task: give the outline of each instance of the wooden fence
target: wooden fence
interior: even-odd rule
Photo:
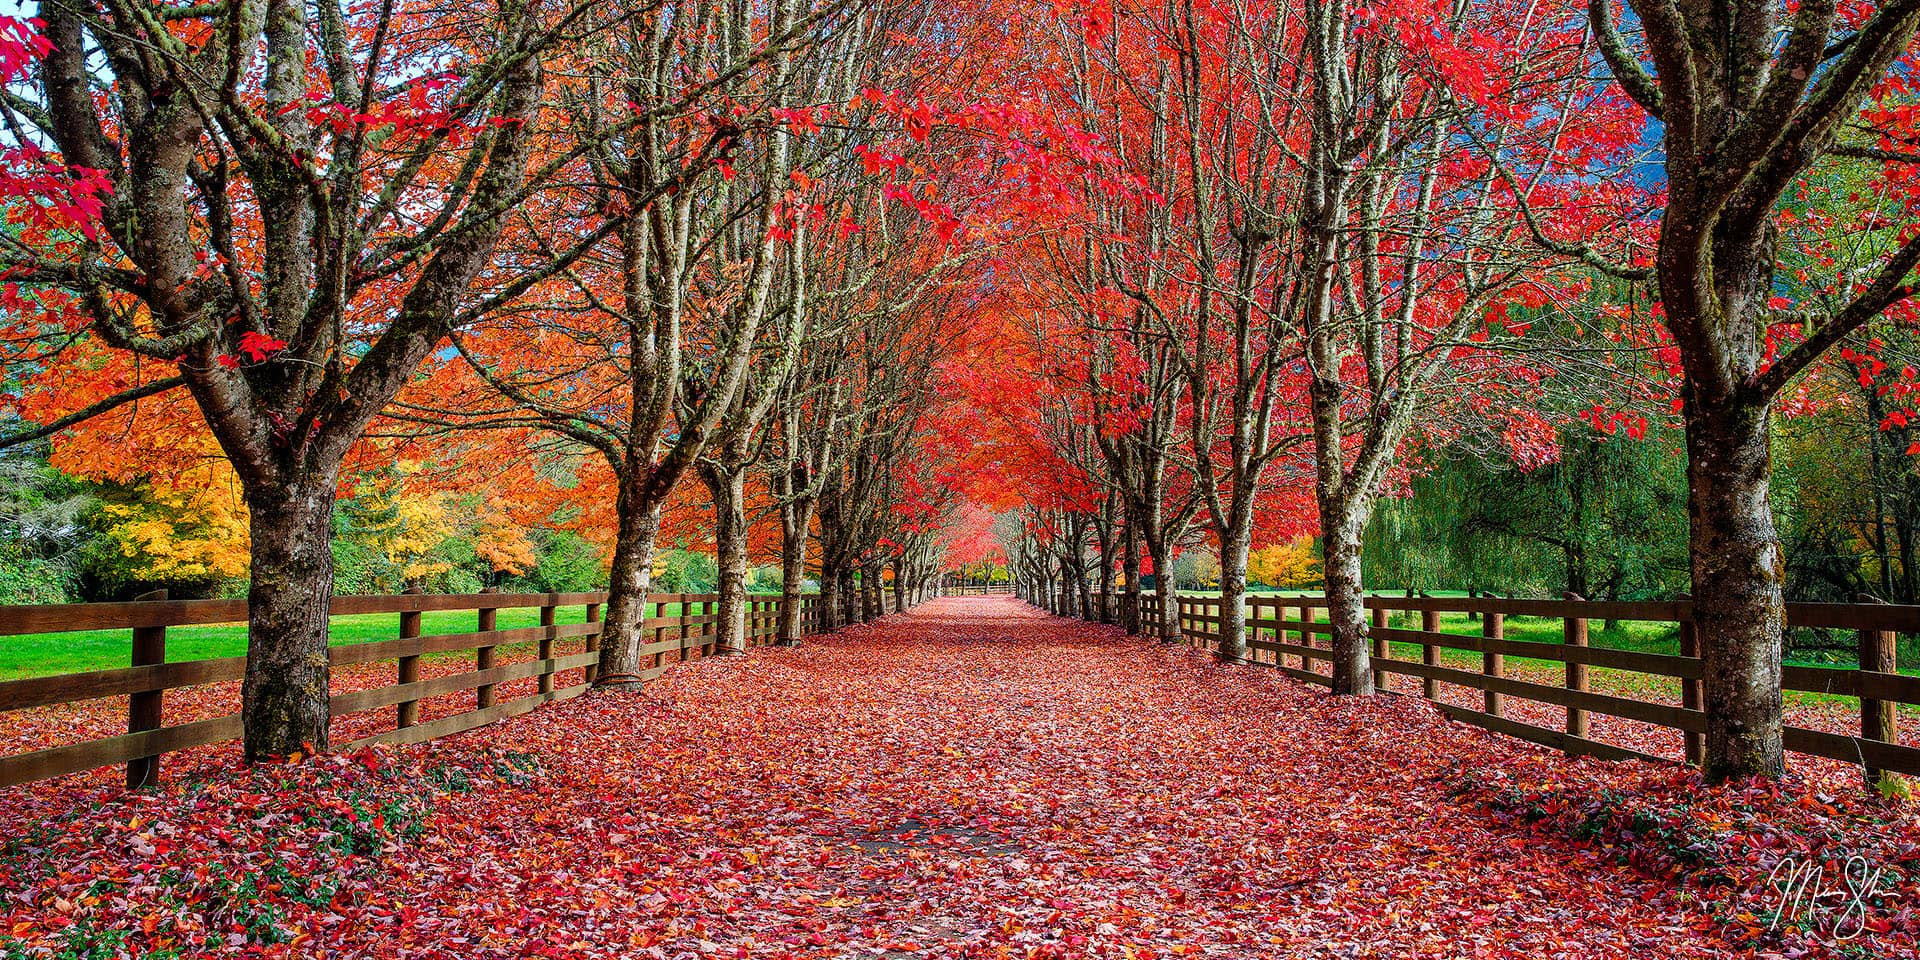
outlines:
[[[943,596],[969,596],[1012,595],[1012,584],[1005,582],[997,583],[952,583],[944,585],[941,590]]]
[[[588,691],[599,660],[600,613],[605,593],[335,596],[331,615],[395,614],[394,639],[330,646],[329,657],[334,670],[391,662],[391,683],[331,693],[333,721],[391,709],[391,722],[356,723],[377,729],[349,740],[344,746],[417,743],[465,731]],[[0,787],[125,763],[129,786],[153,782],[163,754],[239,739],[242,728],[238,712],[169,725],[164,710],[165,691],[238,680],[244,676],[245,656],[175,662],[166,661],[166,634],[169,627],[242,623],[248,614],[245,600],[172,601],[154,595],[132,602],[0,607],[0,637],[93,630],[131,630],[133,662],[127,667],[0,682],[0,714],[111,697],[127,698],[127,733],[0,757]],[[655,678],[674,663],[711,653],[717,635],[716,594],[676,594],[650,597],[642,680]],[[751,600],[748,623],[750,645],[769,643],[776,633],[781,603],[776,597]],[[472,631],[422,635],[423,612],[473,611]],[[538,626],[497,629],[499,611],[538,608]],[[440,666],[464,653],[472,656],[462,669],[422,678],[422,657]],[[806,634],[816,632],[818,614],[814,596],[806,597],[802,616]],[[585,622],[557,624],[558,610],[584,606]],[[529,692],[502,699],[505,685],[517,683]],[[423,702],[445,714],[422,720]],[[238,709],[237,689],[222,704]]]
[[[1418,693],[1454,719],[1564,751],[1607,759],[1667,759],[1595,737],[1590,719],[1597,714],[1679,731],[1686,761],[1699,762],[1705,725],[1701,696],[1702,669],[1689,602],[1611,602],[1373,596],[1366,598],[1375,686],[1384,689],[1393,675],[1418,679]],[[1789,627],[1843,632],[1856,638],[1859,666],[1785,666],[1784,689],[1858,700],[1857,735],[1788,725],[1784,744],[1791,751],[1860,765],[1871,779],[1881,771],[1920,775],[1920,748],[1900,742],[1899,707],[1920,704],[1920,677],[1898,673],[1896,636],[1920,633],[1920,606],[1869,604],[1787,604]],[[1309,683],[1330,687],[1331,656],[1325,597],[1251,596],[1247,602],[1249,660]],[[1678,655],[1590,646],[1590,624],[1595,621],[1653,622],[1670,625],[1680,641]],[[1669,681],[1680,690],[1669,702],[1591,690],[1592,669],[1614,670]],[[1188,642],[1202,649],[1218,650],[1219,598],[1178,598],[1180,628]],[[1505,623],[1510,616],[1559,621],[1560,642],[1508,639]],[[1508,697],[1552,706],[1565,717],[1559,730],[1509,716]],[[1463,614],[1478,621],[1477,635],[1441,632],[1442,614]],[[1559,682],[1544,683],[1537,667],[1509,676],[1507,656],[1543,662]],[[1477,708],[1443,700],[1443,683],[1478,692]],[[1142,598],[1146,610],[1158,609],[1153,593]],[[1392,625],[1418,617],[1419,629]],[[1101,619],[1098,595],[1090,619]],[[1060,597],[1053,598],[1055,613],[1066,608]],[[1110,608],[1103,618],[1112,623],[1119,611]]]

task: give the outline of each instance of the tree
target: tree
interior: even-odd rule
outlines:
[[[1493,0],[1396,12],[1393,29],[1382,29],[1374,5],[1333,3],[1306,12],[1307,104],[1287,111],[1305,122],[1300,262],[1289,297],[1306,344],[1316,483],[1333,651],[1333,691],[1346,695],[1372,692],[1367,621],[1363,603],[1362,539],[1377,502],[1420,432],[1445,434],[1449,418],[1506,418],[1516,457],[1550,457],[1553,428],[1533,410],[1539,398],[1513,395],[1512,384],[1538,383],[1548,371],[1529,354],[1552,346],[1525,341],[1536,314],[1579,293],[1586,283],[1575,259],[1557,247],[1537,241],[1511,212],[1519,201],[1538,209],[1592,209],[1613,190],[1576,175],[1629,158],[1640,127],[1622,104],[1587,79],[1577,50],[1586,26],[1579,18]],[[1506,176],[1507,164],[1524,165],[1530,179],[1520,183]],[[1595,216],[1588,229],[1610,225]]]
[[[223,582],[244,579],[248,574],[248,516],[235,480],[222,462],[216,460],[177,476],[148,478],[144,483],[104,491],[96,520],[106,540],[91,566],[95,575],[124,584],[185,586],[203,593]]]
[[[1166,261],[1174,258],[1180,208],[1168,201],[1185,180],[1169,142],[1171,74],[1150,55],[1158,40],[1142,20],[1113,21],[1091,8],[1083,19],[1059,18],[1046,24],[1049,37],[1026,46],[1065,54],[1033,64],[1035,71],[1064,79],[1041,88],[1039,131],[1019,134],[1019,142],[1044,141],[1051,149],[1013,153],[1022,175],[1005,178],[1018,187],[1004,202],[1010,213],[1049,221],[1053,228],[1031,239],[1032,264],[1012,303],[1036,319],[1020,333],[1037,355],[1036,372],[1052,379],[1066,396],[1084,392],[1087,418],[1102,464],[1074,458],[1066,436],[1056,452],[1116,495],[1125,521],[1120,566],[1126,584],[1122,618],[1132,634],[1150,630],[1169,642],[1181,635],[1177,592],[1169,581],[1159,583],[1157,609],[1145,612],[1140,589],[1142,568],[1170,569],[1173,551],[1200,509],[1199,493],[1176,461],[1188,436],[1182,394],[1187,382],[1181,336],[1168,336],[1168,324],[1154,312],[1171,299]],[[1023,392],[987,389],[976,395],[1021,399]],[[1044,467],[1033,471],[1049,479],[1063,476]],[[1008,420],[1032,418],[1036,409]]]
[[[1671,334],[1685,377],[1681,411],[1686,425],[1693,615],[1703,661],[1703,703],[1707,715],[1705,773],[1711,781],[1783,773],[1782,669],[1784,565],[1770,504],[1770,408],[1796,378],[1864,325],[1913,296],[1920,235],[1875,248],[1875,261],[1813,283],[1820,293],[1795,302],[1776,297],[1783,203],[1803,177],[1827,165],[1860,162],[1901,170],[1920,158],[1909,150],[1913,111],[1888,108],[1912,69],[1906,57],[1920,23],[1920,2],[1909,0],[1846,6],[1822,0],[1793,7],[1755,0],[1696,7],[1632,0],[1640,36],[1623,36],[1611,0],[1589,0],[1588,13],[1600,52],[1624,92],[1662,126],[1666,196],[1654,258],[1664,328]],[[1909,177],[1887,177],[1885,188],[1903,196]],[[1910,206],[1896,216],[1914,224]]]
[[[1286,542],[1278,543],[1255,550],[1250,554],[1248,568],[1249,579],[1273,588],[1298,588],[1318,583],[1322,575],[1311,538],[1300,537]]]
[[[40,224],[0,239],[0,271],[10,305],[34,304],[34,336],[8,339],[9,361],[119,376],[126,387],[42,426],[34,435],[166,390],[184,389],[239,480],[250,518],[249,644],[242,713],[249,760],[328,745],[327,612],[333,586],[328,534],[341,462],[367,426],[471,307],[469,287],[487,264],[507,214],[525,193],[546,57],[556,39],[572,31],[578,8],[535,2],[450,8],[394,2],[213,4],[168,10],[163,21],[150,6],[59,1],[40,4],[44,32],[31,95],[7,98],[8,157],[27,160],[36,219],[66,215],[59,230]],[[431,31],[410,28],[426,15],[437,21]]]
[[[637,690],[655,546],[670,496],[708,449],[751,380],[767,321],[775,355],[788,359],[800,327],[773,308],[776,280],[787,270],[786,244],[804,207],[791,189],[794,127],[808,123],[793,111],[813,92],[800,64],[811,52],[835,49],[835,6],[814,9],[792,0],[761,9],[730,0],[696,0],[634,12],[606,11],[581,78],[564,92],[584,187],[553,199],[557,207],[544,217],[529,216],[512,238],[516,255],[535,261],[551,256],[557,232],[575,231],[594,241],[578,267],[538,287],[520,285],[479,328],[454,339],[471,372],[513,409],[471,395],[453,415],[473,427],[532,427],[561,435],[603,459],[613,485],[615,525],[599,684]],[[754,102],[758,108],[735,114],[728,102]],[[689,116],[704,130],[691,134]],[[737,170],[736,155],[752,157]]]

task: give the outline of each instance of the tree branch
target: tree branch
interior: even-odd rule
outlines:
[[[0,436],[0,451],[45,438],[67,428],[101,416],[128,403],[169,391],[184,385],[186,381],[180,375],[155,381],[123,392],[97,402],[73,413],[61,417],[44,425],[10,435]]]

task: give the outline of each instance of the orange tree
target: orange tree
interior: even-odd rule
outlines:
[[[243,707],[246,757],[253,759],[328,745],[327,615],[332,588],[329,528],[342,461],[368,424],[472,306],[470,294],[511,211],[530,188],[546,62],[586,5],[512,0],[456,8],[410,2],[214,4],[176,7],[60,0],[40,4],[30,82],[4,101],[7,158],[28,174],[7,184],[26,226],[0,236],[0,272],[8,305],[7,367],[54,384],[89,378],[73,409],[11,438],[38,435],[166,390],[184,391],[183,414],[202,422],[239,478],[250,520],[249,644]]]

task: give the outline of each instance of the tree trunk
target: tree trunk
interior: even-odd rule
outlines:
[[[1083,620],[1097,622],[1099,617],[1094,605],[1094,597],[1097,595],[1088,577],[1088,567],[1083,553],[1078,559],[1075,584],[1078,592],[1079,614]]]
[[[1577,531],[1569,536],[1563,547],[1563,556],[1566,569],[1565,584],[1565,592],[1590,599],[1593,595],[1590,579],[1588,558],[1584,546],[1578,541],[1580,535]]]
[[[1142,606],[1142,592],[1140,582],[1140,560],[1138,543],[1130,521],[1124,539],[1122,562],[1125,581],[1122,609],[1122,621],[1128,636],[1140,636],[1143,628]]]
[[[1179,619],[1177,589],[1173,583],[1171,552],[1164,540],[1157,537],[1147,537],[1148,553],[1155,570],[1157,602],[1154,614],[1156,630],[1161,640],[1169,643],[1180,642],[1182,638]]]
[[[722,656],[744,653],[748,649],[747,614],[750,601],[747,592],[748,558],[748,530],[744,501],[744,470],[722,471],[702,464],[701,476],[708,489],[715,513],[715,537],[719,596],[714,653]]]
[[[1222,539],[1220,560],[1221,566],[1220,581],[1221,589],[1220,618],[1217,627],[1219,642],[1217,656],[1222,662],[1239,663],[1246,661],[1246,570],[1252,532],[1251,514],[1241,522],[1232,523]]]
[[[1782,556],[1769,503],[1770,441],[1766,407],[1742,404],[1715,410],[1696,410],[1688,419],[1690,545],[1694,620],[1703,660],[1702,694],[1707,721],[1704,773],[1710,783],[1755,775],[1778,776],[1784,772],[1781,680],[1784,613]]]
[[[327,620],[333,591],[333,569],[330,541],[335,483],[331,476],[308,479],[277,490],[249,492],[251,582],[250,587],[247,662],[242,692],[245,760],[253,762],[329,747],[330,693]]]
[[[1332,517],[1332,522],[1323,521],[1323,560],[1325,591],[1332,634],[1332,692],[1337,695],[1371,695],[1373,691],[1367,620],[1364,604],[1361,556],[1361,534],[1365,521],[1351,510],[1345,513],[1326,512],[1323,505],[1323,518]]]
[[[809,521],[811,517],[811,504],[788,503],[782,507],[782,601],[776,642],[782,646],[792,647],[800,644],[804,629],[802,606]],[[822,585],[824,591],[826,582],[823,576]]]
[[[840,608],[839,625],[846,626],[864,622],[861,615],[863,607],[860,589],[855,582],[855,570],[850,566],[845,566],[840,569]]]
[[[899,560],[893,564],[893,581],[894,613],[903,613],[908,609],[906,576],[903,565]]]
[[[617,512],[618,522],[601,646],[601,659],[597,682],[604,687],[638,690],[642,668],[640,649],[646,642],[645,629],[646,610],[651,587],[651,571],[655,542],[660,528],[662,507],[660,502],[628,504],[629,495],[623,491]]]
[[[1116,620],[1114,613],[1112,585],[1115,558],[1111,549],[1112,545],[1110,536],[1103,538],[1098,567],[1100,581],[1098,590],[1099,602],[1098,622],[1105,624],[1113,624]]]
[[[837,629],[841,624],[841,586],[842,582],[839,569],[829,560],[823,557],[820,573],[820,592],[818,612],[818,627],[820,633],[829,633]]]

